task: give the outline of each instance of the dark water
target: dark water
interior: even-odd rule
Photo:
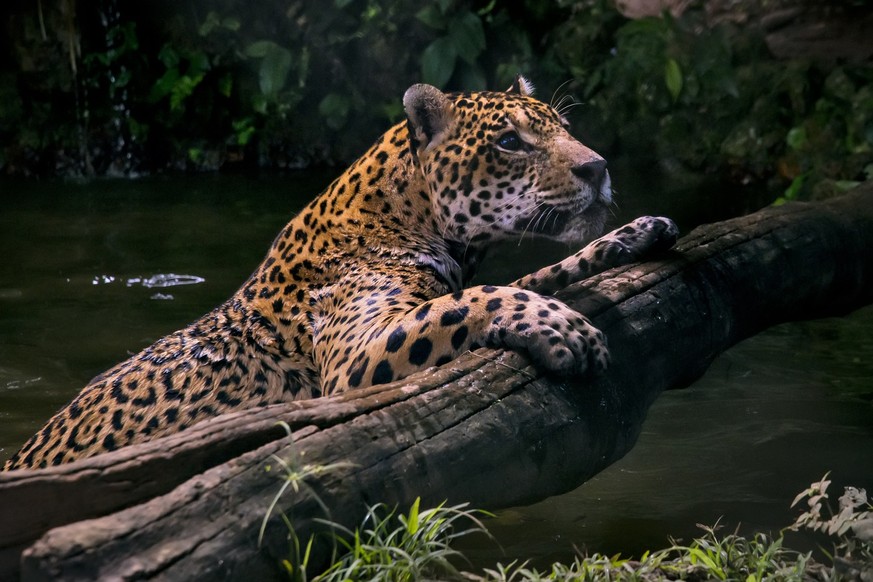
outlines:
[[[289,217],[329,181],[328,173],[254,179],[232,176],[67,183],[0,182],[0,394],[0,462],[10,454],[95,374],[194,319],[233,293],[260,261],[270,243]],[[794,495],[830,469],[837,483],[873,488],[873,307],[844,318],[783,325],[744,342],[722,356],[693,388],[664,394],[651,410],[639,443],[626,458],[575,491],[530,507],[504,511],[489,524],[506,553],[491,545],[469,544],[476,563],[532,557],[539,564],[572,556],[575,547],[626,555],[665,545],[669,536],[687,538],[697,533],[694,523],[713,524],[720,516],[727,525],[774,532],[790,523],[795,513],[787,507]],[[656,181],[630,182],[633,172],[619,164],[614,174],[619,200],[616,222],[642,214],[670,214],[686,231],[695,224],[749,211],[745,197],[690,181],[669,193]],[[526,244],[507,247],[478,281],[505,282],[569,251],[565,248]]]
[[[703,378],[687,389],[663,394],[651,408],[639,442],[626,457],[574,491],[531,506],[504,511],[488,526],[505,550],[499,559],[505,562],[533,557],[538,567],[574,556],[574,547],[609,554],[640,555],[644,550],[666,547],[670,537],[688,540],[703,533],[695,524],[713,525],[719,520],[728,532],[739,526],[742,533],[765,532],[776,535],[801,513],[789,507],[796,494],[830,470],[834,482],[830,490],[835,505],[844,485],[856,485],[873,492],[873,307],[869,306],[844,318],[780,325],[739,344],[717,359]],[[806,551],[817,549],[820,539],[787,531],[786,546]],[[471,543],[476,564],[494,563],[493,543]]]
[[[299,176],[289,185],[286,181],[207,177],[190,180],[100,181],[84,185],[59,183],[1,183],[2,209],[0,216],[0,243],[5,259],[0,264],[0,458],[6,458],[54,412],[71,398],[91,377],[168,333],[183,326],[230,296],[262,259],[273,238],[295,210],[301,207],[329,179],[325,176]],[[192,284],[159,286],[176,281]]]

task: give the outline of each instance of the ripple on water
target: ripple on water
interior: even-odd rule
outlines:
[[[112,284],[123,281],[127,287],[139,285],[149,288],[163,288],[204,283],[206,279],[196,275],[192,275],[168,273],[160,273],[145,277],[119,278],[113,275],[101,275],[95,276],[92,280],[92,285],[101,285]]]
[[[21,379],[16,379],[8,381],[3,384],[3,389],[8,390],[18,390],[24,388],[28,386],[42,381],[42,377],[35,377],[31,378]]]

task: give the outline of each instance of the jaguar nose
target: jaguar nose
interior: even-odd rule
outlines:
[[[597,189],[599,189],[606,175],[606,170],[607,164],[605,160],[601,159],[594,159],[571,168],[572,173],[578,177],[586,181]]]

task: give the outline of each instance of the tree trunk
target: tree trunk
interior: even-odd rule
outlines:
[[[558,296],[593,320],[608,336],[614,363],[605,374],[563,381],[541,376],[519,353],[482,349],[402,381],[324,399],[238,412],[169,437],[56,468],[0,474],[0,546],[7,554],[0,577],[14,573],[14,558],[25,545],[21,574],[25,580],[162,579],[269,579],[279,577],[278,562],[289,555],[288,531],[278,514],[286,514],[304,543],[323,517],[351,527],[361,520],[366,504],[382,502],[407,506],[420,495],[423,505],[468,501],[475,507],[494,508],[526,503],[571,490],[627,453],[636,440],[649,406],[664,389],[686,385],[699,376],[717,355],[740,340],[778,322],[845,313],[873,300],[873,183],[843,198],[819,204],[792,204],[694,230],[670,252],[650,262],[616,269],[561,291]],[[285,492],[269,520],[263,545],[258,547],[258,530],[282,482],[283,471],[276,458],[299,464],[345,464],[307,479],[300,493]],[[331,510],[326,516],[315,496]],[[287,422],[291,437],[276,422]]]

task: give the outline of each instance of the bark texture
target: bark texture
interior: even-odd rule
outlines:
[[[321,527],[313,520],[326,517],[348,526],[358,524],[367,503],[409,504],[420,495],[423,505],[467,501],[476,507],[495,508],[530,502],[572,489],[623,456],[635,443],[650,404],[665,389],[686,385],[704,371],[714,357],[738,341],[778,322],[845,313],[873,300],[873,183],[840,199],[818,204],[792,204],[697,229],[681,240],[675,250],[645,263],[617,269],[563,290],[558,296],[591,318],[608,336],[614,363],[605,374],[564,381],[541,376],[521,354],[484,349],[398,382],[325,399],[234,413],[173,436],[57,468],[0,474],[0,561],[0,579],[19,575],[26,580],[161,579],[278,579],[278,562],[289,555],[288,530],[277,514],[285,512],[304,541]],[[301,493],[283,495],[268,523],[263,544],[258,545],[258,531],[284,474],[276,457],[297,465],[343,463],[339,468],[312,476]],[[327,517],[313,494],[331,510]],[[25,546],[19,572],[16,557]]]

